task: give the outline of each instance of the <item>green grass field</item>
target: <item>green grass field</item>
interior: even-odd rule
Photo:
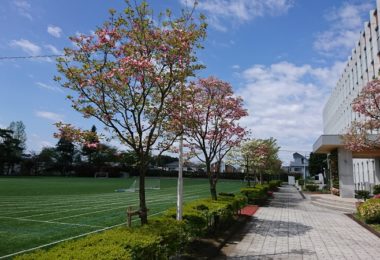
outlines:
[[[9,178],[1,177],[0,182],[0,258],[21,251],[37,247],[115,226],[123,225],[126,221],[126,207],[131,206],[137,209],[138,203],[138,192],[114,192],[117,189],[130,187],[134,179],[106,179],[84,178],[36,177],[25,178],[17,177]],[[177,179],[160,179],[160,190],[147,190],[147,205],[149,209],[149,215],[157,215],[166,209],[176,205],[176,191]],[[200,198],[209,197],[209,185],[207,180],[195,179],[184,179],[184,202]],[[237,192],[242,185],[240,181],[227,181],[221,180],[217,185],[218,192]],[[139,219],[135,217],[134,223],[138,223]]]

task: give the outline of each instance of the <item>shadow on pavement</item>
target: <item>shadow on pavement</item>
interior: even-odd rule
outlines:
[[[259,220],[261,221],[254,222],[253,232],[251,229],[251,232],[262,235],[263,236],[277,236],[284,237],[288,236],[290,237],[303,235],[312,229],[312,228],[313,227],[302,224],[295,222],[290,222],[278,220]]]

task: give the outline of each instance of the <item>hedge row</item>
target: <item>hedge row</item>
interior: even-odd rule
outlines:
[[[268,192],[276,190],[281,183],[273,181],[265,185],[256,185],[255,187],[243,188],[240,195],[236,195],[231,193],[219,193],[218,200],[202,199],[185,204],[183,208],[183,221],[176,221],[176,208],[170,208],[160,217],[151,218],[146,226],[129,228],[123,227],[117,228],[94,234],[82,238],[61,243],[47,250],[38,250],[32,253],[17,256],[13,259],[20,260],[24,260],[39,259],[43,260],[58,259],[64,260],[75,259],[82,259],[86,260],[95,259],[121,259],[125,260],[134,259],[148,260],[153,259],[168,259],[172,256],[183,251],[188,243],[195,237],[201,237],[207,234],[225,230],[233,223],[233,219],[248,202],[268,198]]]
[[[60,260],[79,259],[140,259],[144,260],[155,259],[166,259],[184,245],[187,240],[187,234],[185,231],[185,223],[176,221],[177,220],[166,218],[157,218],[151,220],[149,225],[138,228],[117,228],[100,233],[90,235],[80,239],[62,243],[48,250],[39,250],[33,253],[17,256],[13,259],[21,260],[42,259],[40,260],[62,259]]]

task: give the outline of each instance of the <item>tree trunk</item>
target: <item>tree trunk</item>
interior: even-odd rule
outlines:
[[[210,191],[212,200],[217,200],[216,185],[217,179],[216,174],[211,172],[211,164],[210,162],[206,162],[206,168],[209,179],[210,187]]]
[[[146,169],[145,162],[143,161],[140,162],[139,171],[139,198],[140,202],[139,209],[139,215],[141,223],[141,225],[144,225],[148,223],[147,214],[146,200],[145,191],[145,181]]]

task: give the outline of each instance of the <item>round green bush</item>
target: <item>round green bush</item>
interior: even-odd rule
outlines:
[[[319,186],[314,184],[306,184],[305,186],[306,190],[311,191],[309,192],[314,192],[318,190]]]
[[[370,199],[360,205],[358,209],[358,212],[363,219],[368,223],[380,223],[380,200],[378,199]]]
[[[373,189],[373,193],[374,195],[379,194],[380,194],[380,184],[378,184],[374,186]]]

